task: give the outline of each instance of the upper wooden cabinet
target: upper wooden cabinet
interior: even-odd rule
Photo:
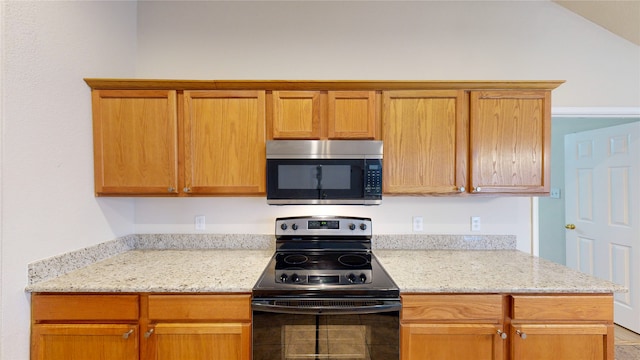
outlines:
[[[549,192],[551,93],[563,81],[384,81],[170,80],[84,79],[92,89],[94,131],[95,185],[96,195],[162,195],[166,196],[261,195],[265,193],[265,144],[267,139],[376,139],[384,141],[383,192],[388,195],[451,195],[466,194],[543,195]]]
[[[177,162],[178,158],[178,135],[176,91],[172,90],[93,90],[92,95],[94,145],[95,190],[97,195],[110,194],[177,194],[178,180]]]
[[[376,91],[272,91],[272,139],[374,139],[376,135]]]
[[[466,186],[466,175],[468,132],[464,90],[417,90],[415,91],[387,91],[383,93],[383,110],[384,174],[383,185],[385,193],[394,194],[453,193],[464,191]]]
[[[265,112],[265,91],[227,91],[219,90],[217,91],[184,91],[184,121],[183,125],[184,143],[184,192],[194,194],[260,194],[265,192],[266,183],[265,176],[266,161]]]
[[[549,171],[551,124],[551,98],[550,91],[539,91],[496,90],[492,91],[471,91],[470,97],[471,191],[485,193],[549,193]]]
[[[240,195],[263,194],[265,190],[265,91],[237,90],[186,91],[179,93],[175,90],[93,90],[94,148],[95,184],[96,195],[202,195],[231,194]]]

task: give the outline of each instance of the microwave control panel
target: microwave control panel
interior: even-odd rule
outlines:
[[[381,197],[382,193],[382,163],[380,159],[365,159],[364,193],[365,197],[370,198],[376,198]]]

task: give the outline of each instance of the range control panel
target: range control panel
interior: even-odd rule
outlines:
[[[295,217],[277,218],[275,231],[276,237],[281,236],[298,236],[302,237],[309,236],[360,236],[372,236],[372,226],[370,218],[336,216],[306,216],[304,217]]]

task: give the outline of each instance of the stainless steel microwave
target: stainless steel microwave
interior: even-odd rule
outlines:
[[[382,141],[364,140],[275,140],[267,142],[266,152],[267,156],[267,204],[283,205],[288,204],[325,204],[370,205],[380,204],[382,199],[382,174],[383,146]]]

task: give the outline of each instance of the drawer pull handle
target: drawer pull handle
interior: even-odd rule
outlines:
[[[154,329],[153,328],[149,329],[147,332],[146,331],[144,335],[145,339],[147,339],[154,333]]]
[[[522,338],[523,340],[527,338],[527,337],[526,333],[523,332],[519,330],[516,330],[516,334]]]
[[[132,329],[122,335],[123,339],[127,339],[129,338],[132,333],[133,335],[134,330]]]
[[[507,334],[501,330],[497,330],[498,335],[504,340],[507,339]]]

